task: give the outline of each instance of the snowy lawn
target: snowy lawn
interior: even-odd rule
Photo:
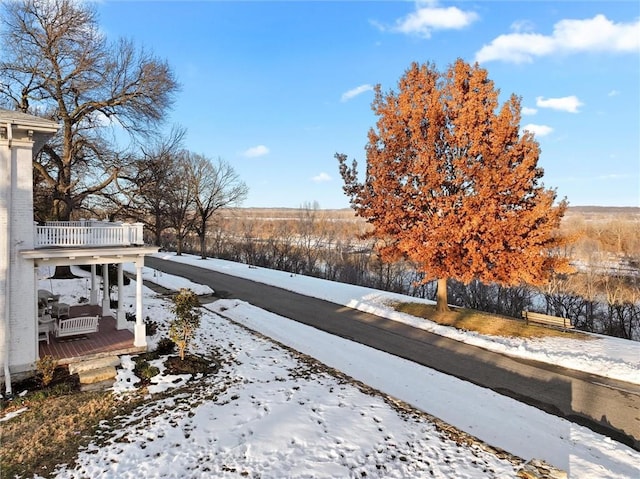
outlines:
[[[218,374],[185,383],[183,378],[162,378],[152,390],[159,392],[170,386],[185,386],[164,398],[150,398],[146,405],[97,434],[98,440],[80,455],[77,466],[72,470],[61,470],[56,476],[63,478],[96,478],[173,477],[177,478],[244,477],[276,478],[303,477],[323,478],[366,477],[402,478],[411,477],[515,477],[514,465],[474,446],[459,445],[439,432],[425,415],[395,409],[381,397],[329,373],[323,366],[307,360],[211,312],[203,316],[201,332],[194,350],[201,354],[213,354],[224,364]],[[134,382],[130,369],[121,369],[114,391],[126,391]]]
[[[578,478],[634,478],[640,468],[640,453],[582,427],[489,391],[418,365],[281,318],[237,300],[223,300],[208,305],[193,352],[206,356],[214,355],[223,365],[216,375],[189,381],[187,377],[159,377],[145,406],[99,430],[89,448],[81,453],[74,469],[61,468],[56,477],[259,477],[263,478],[316,477],[515,477],[517,466],[475,446],[459,445],[438,431],[427,415],[407,407],[397,407],[366,386],[358,386],[318,364],[236,324],[242,323],[398,399],[527,460],[540,457]],[[384,312],[385,293],[368,290],[333,283],[320,287],[320,280],[256,269],[233,263],[184,257],[179,260],[249,275],[261,275],[264,283],[277,281],[311,285],[315,296],[343,289],[351,290],[334,296],[335,303],[353,302]],[[167,327],[169,303],[145,289],[145,315],[160,323],[160,330],[151,343],[162,337]],[[637,378],[637,345],[614,357],[628,377]],[[58,281],[51,288],[65,300],[84,295],[70,290],[84,288],[84,280]],[[133,385],[131,363],[126,357],[113,392],[124,395]],[[155,273],[170,290],[186,286],[183,279]],[[604,346],[596,359],[609,362],[609,346]],[[134,297],[135,285],[132,281],[125,294]]]

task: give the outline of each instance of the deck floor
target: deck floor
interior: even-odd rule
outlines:
[[[39,357],[49,355],[56,359],[60,365],[87,359],[116,354],[123,354],[141,352],[147,349],[134,346],[134,334],[127,329],[117,331],[115,318],[110,316],[102,316],[99,321],[99,331],[95,333],[73,337],[55,338],[52,331],[49,335],[49,344],[44,340],[39,342]],[[70,307],[70,317],[101,314],[101,306],[78,305]]]

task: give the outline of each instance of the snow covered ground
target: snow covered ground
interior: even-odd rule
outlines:
[[[98,432],[92,445],[80,455],[75,469],[61,468],[56,477],[259,477],[264,478],[425,477],[458,478],[515,477],[517,466],[475,446],[457,444],[437,430],[426,415],[397,407],[373,391],[332,375],[330,370],[268,339],[272,338],[393,397],[441,419],[493,445],[526,459],[541,458],[579,478],[636,478],[640,469],[640,453],[577,425],[484,389],[401,359],[288,320],[236,300],[220,300],[208,305],[193,352],[217,356],[223,365],[218,374],[196,380],[160,375],[149,392],[175,391],[167,396],[152,396],[143,408]],[[639,383],[639,344],[602,337],[568,347],[557,340],[519,342],[456,332],[419,320],[420,326],[485,347],[539,360],[562,361],[572,367]],[[393,312],[384,304],[397,295],[223,261],[163,255],[166,259],[182,261],[298,291],[403,321],[416,320]],[[155,342],[165,333],[169,317],[168,303],[145,288],[145,314],[161,324]],[[68,302],[85,295],[85,280],[47,281],[44,285]],[[180,279],[144,268],[150,279],[172,289],[190,287],[205,295],[209,290]],[[114,391],[124,394],[134,385],[131,361],[125,358]],[[126,287],[127,303],[135,303],[135,284]],[[244,325],[265,335],[251,334]]]

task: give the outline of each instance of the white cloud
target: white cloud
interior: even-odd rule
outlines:
[[[534,115],[536,114],[538,110],[535,108],[527,107],[523,107],[521,111],[522,115]]]
[[[553,39],[539,34],[529,33],[514,33],[499,36],[488,45],[483,46],[476,54],[475,59],[481,63],[494,60],[501,60],[506,62],[519,63],[531,62],[534,56],[541,56],[549,54],[554,51],[554,46]]]
[[[387,27],[377,22],[370,22],[375,26],[384,31],[390,31],[413,35],[417,35],[424,38],[430,38],[432,31],[439,30],[461,29],[466,27],[478,19],[479,17],[475,12],[469,11],[463,11],[456,7],[441,7],[437,6],[437,1],[417,2],[416,3],[416,10],[404,17],[397,20],[393,26]]]
[[[243,152],[243,156],[244,156],[248,158],[254,158],[266,155],[270,152],[269,148],[263,145],[257,145],[259,146],[255,146],[248,149]]]
[[[617,90],[613,89],[608,94],[609,97],[612,97],[617,96],[621,93]]]
[[[557,42],[566,49],[574,51],[607,51],[636,52],[640,50],[640,20],[636,20],[635,23],[623,23],[615,24],[600,14],[591,19],[581,20],[562,20],[555,25],[553,36],[557,38]]]
[[[526,33],[534,31],[534,24],[531,22],[527,20],[518,20],[514,22],[513,22],[511,26],[511,30],[514,32],[522,33]]]
[[[628,174],[621,174],[611,173],[613,174],[608,174],[599,176],[595,179],[600,180],[624,180],[629,178],[633,178],[634,177]]]
[[[359,95],[368,91],[373,91],[373,86],[369,84],[363,84],[346,92],[342,94],[341,99],[342,102],[345,102]]]
[[[546,108],[573,113],[578,113],[578,108],[584,104],[575,96],[573,95],[565,97],[557,98],[551,98],[545,99],[542,97],[536,97],[536,105],[541,108]]]
[[[317,175],[313,177],[312,176],[312,181],[317,182],[315,183],[327,182],[332,180],[331,176],[324,172],[322,172]]]
[[[558,53],[594,52],[598,51],[627,53],[640,51],[640,20],[627,23],[615,23],[609,20],[604,15],[600,14],[590,19],[579,20],[567,19],[555,23],[551,36],[533,33],[520,33],[520,27],[513,33],[498,36],[489,44],[482,47],[476,54],[475,58],[479,63],[497,60],[516,63],[532,62],[537,57]]]
[[[528,124],[521,128],[523,131],[526,130],[534,134],[535,136],[540,137],[546,136],[553,132],[553,128],[546,125]]]

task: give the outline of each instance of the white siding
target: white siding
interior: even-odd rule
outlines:
[[[14,173],[12,177],[10,213],[11,222],[10,265],[11,279],[8,284],[10,303],[10,315],[9,322],[11,334],[10,343],[10,363],[12,373],[32,369],[38,354],[35,300],[36,296],[36,288],[33,261],[24,259],[18,251],[22,249],[32,249],[34,233],[32,188],[32,141],[18,141],[14,139],[12,150],[12,165]]]

